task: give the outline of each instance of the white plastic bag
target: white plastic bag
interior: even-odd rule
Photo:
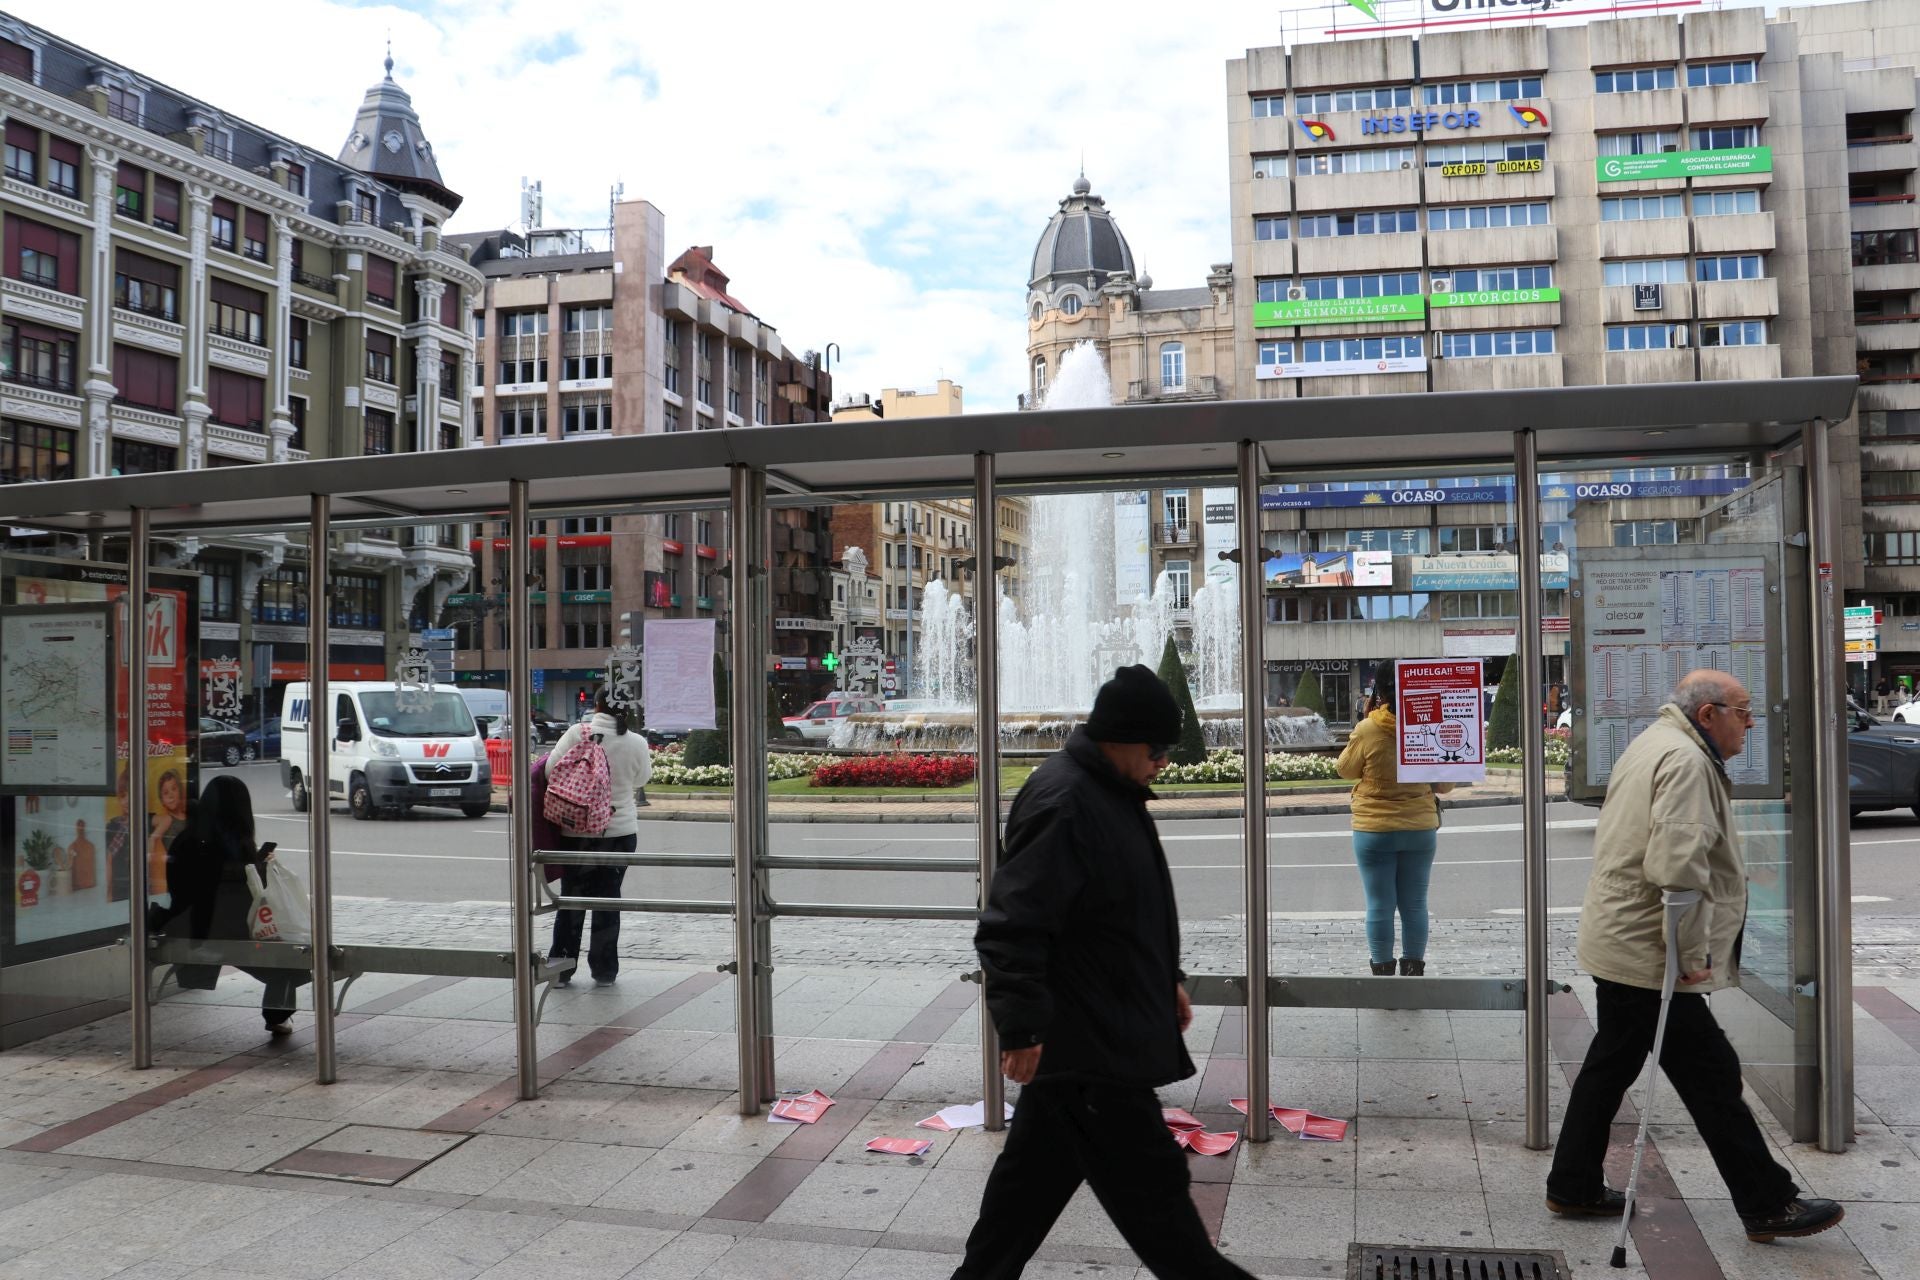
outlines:
[[[249,933],[254,941],[304,944],[311,941],[309,900],[306,888],[295,873],[270,856],[265,862],[266,872],[264,884],[259,870],[252,864],[247,865],[244,874],[253,899],[247,918]]]

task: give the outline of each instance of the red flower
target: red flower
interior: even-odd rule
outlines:
[[[810,778],[810,787],[908,787],[941,788],[955,786],[971,780],[975,774],[975,759],[971,756],[942,756],[912,755],[861,757],[820,766]]]

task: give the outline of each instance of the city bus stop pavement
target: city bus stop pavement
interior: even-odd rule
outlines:
[[[465,1280],[469,1278],[915,1280],[951,1275],[1002,1135],[915,1127],[939,1108],[979,1098],[978,989],[935,970],[782,965],[774,975],[779,1088],[822,1090],[836,1101],[817,1125],[785,1125],[736,1114],[732,981],[707,967],[628,961],[615,987],[554,990],[540,1028],[542,1097],[517,1100],[508,984],[493,980],[363,978],[338,1023],[339,1081],[314,1084],[309,1012],[281,1042],[263,1036],[257,982],[229,971],[215,991],[174,995],[154,1007],[155,1068],[131,1070],[125,1014],[0,1053],[0,1278]],[[1574,1275],[1667,1278],[1906,1277],[1920,1267],[1920,982],[1861,970],[1857,992],[1858,1138],[1845,1156],[1791,1144],[1762,1106],[1754,1110],[1805,1190],[1846,1203],[1843,1226],[1808,1240],[1750,1245],[1684,1111],[1661,1089],[1627,1272],[1608,1270],[1614,1223],[1553,1218],[1541,1202],[1549,1154],[1524,1149],[1519,1013],[1274,1010],[1271,1100],[1353,1122],[1342,1142],[1306,1142],[1286,1134],[1218,1156],[1189,1155],[1195,1205],[1226,1253],[1258,1277],[1343,1277],[1350,1242],[1563,1251]],[[1245,1092],[1241,1011],[1202,1007],[1188,1036],[1199,1074],[1160,1093],[1217,1132],[1241,1127],[1229,1100]],[[1027,1276],[1145,1277],[1084,1187]],[[1553,998],[1551,1115],[1555,1128],[1590,1028],[1591,984]],[[1619,1186],[1637,1117],[1630,1102],[1616,1123],[1612,1178]],[[872,1137],[929,1139],[922,1157],[868,1153]]]

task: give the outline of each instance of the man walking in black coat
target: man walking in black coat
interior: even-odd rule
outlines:
[[[1181,1036],[1192,1020],[1178,962],[1179,930],[1170,872],[1145,801],[1181,729],[1181,707],[1153,671],[1138,665],[1121,669],[1099,690],[1090,719],[1022,786],[1008,819],[1004,857],[976,931],[987,1001],[1002,1047],[1002,1071],[1022,1088],[1005,1145],[992,1170],[957,1280],[1010,1280],[1019,1276],[1080,1184],[1085,1180],[1136,1255],[1156,1277],[1252,1279],[1216,1251],[1190,1196],[1186,1155],[1170,1136],[1154,1089],[1191,1076],[1195,1069]]]

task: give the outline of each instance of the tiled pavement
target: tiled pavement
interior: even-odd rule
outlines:
[[[262,1040],[254,982],[231,974],[217,991],[170,999],[155,1011],[156,1068],[128,1068],[125,1018],[106,1019],[0,1056],[0,1279],[487,1278],[914,1280],[950,1275],[1000,1137],[976,1131],[939,1135],[912,1125],[938,1107],[979,1097],[976,990],[945,975],[784,967],[776,974],[777,1066],[783,1088],[821,1088],[838,1100],[820,1125],[795,1128],[735,1114],[731,980],[683,966],[629,965],[616,988],[555,991],[541,1030],[543,1097],[516,1100],[505,983],[367,978],[339,1027],[340,1082],[314,1085],[308,1030],[280,1044]],[[1192,1161],[1195,1201],[1225,1250],[1261,1277],[1332,1277],[1352,1240],[1562,1248],[1579,1276],[1609,1274],[1610,1224],[1554,1220],[1540,1204],[1547,1155],[1522,1148],[1518,1015],[1371,1011],[1276,1012],[1273,1098],[1355,1121],[1347,1142],[1313,1145],[1289,1138]],[[1658,1123],[1631,1275],[1674,1280],[1911,1275],[1920,1257],[1920,984],[1862,988],[1856,1026],[1861,1108],[1858,1145],[1843,1157],[1792,1146],[1762,1117],[1806,1187],[1849,1203],[1844,1228],[1807,1241],[1749,1246],[1690,1125]],[[1238,1011],[1199,1010],[1189,1039],[1200,1074],[1162,1093],[1220,1130],[1240,1120],[1226,1105],[1244,1082]],[[1119,1236],[1083,1191],[1028,1276],[1137,1275]],[[1555,1048],[1577,1056],[1589,1031],[1582,997],[1556,997]],[[932,1138],[923,1158],[869,1155],[864,1141],[882,1135]],[[1566,1081],[1556,1073],[1551,1100],[1557,1121]],[[1682,1114],[1664,1089],[1660,1118]]]

